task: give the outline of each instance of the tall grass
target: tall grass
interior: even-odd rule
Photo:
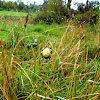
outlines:
[[[8,100],[63,100],[99,100],[100,98],[100,77],[99,79],[100,71],[100,56],[99,58],[100,52],[100,29],[97,24],[94,29],[95,30],[92,30],[90,25],[86,26],[84,25],[80,27],[76,25],[71,21],[68,23],[64,25],[59,25],[54,23],[51,25],[42,24],[34,25],[28,24],[27,28],[25,30],[24,27],[24,21],[22,20],[17,21],[19,22],[12,22],[10,19],[5,21],[1,19],[0,26],[0,35],[1,37],[0,48],[0,99],[3,100],[7,99]],[[48,64],[43,64],[41,61],[41,51],[43,47],[51,47],[53,52],[51,59],[53,61]],[[36,43],[36,45],[33,44]]]

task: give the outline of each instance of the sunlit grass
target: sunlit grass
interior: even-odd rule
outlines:
[[[58,25],[53,23],[52,25],[40,24],[36,25],[28,24],[26,29],[24,29],[24,22],[20,20],[16,23],[9,22],[9,20],[4,21],[3,19],[0,25],[0,41],[3,43],[0,43],[0,95],[0,99],[4,99],[11,100],[15,99],[26,100],[30,99],[31,100],[34,98],[34,100],[64,100],[68,99],[69,100],[73,99],[84,100],[99,100],[100,98],[100,81],[99,77],[100,73],[100,56],[99,58],[100,52],[100,29],[98,28],[91,31],[90,26],[85,27],[85,25],[81,27],[76,26],[72,21],[64,25]],[[43,47],[51,47],[53,52],[51,60],[53,61],[48,64],[43,64],[41,60],[41,51]],[[32,45],[32,43],[37,43],[37,45]],[[99,30],[97,31],[94,30]]]
[[[24,17],[22,16],[26,17],[27,15],[27,13],[23,12],[17,12],[17,9],[15,13],[15,11],[0,11],[0,16],[6,16],[4,15],[9,16],[17,16]],[[34,14],[33,13],[33,15],[34,15]]]

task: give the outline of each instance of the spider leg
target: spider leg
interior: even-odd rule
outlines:
[[[44,61],[44,57],[42,55],[41,61]]]
[[[50,61],[51,57],[51,55],[49,58]]]

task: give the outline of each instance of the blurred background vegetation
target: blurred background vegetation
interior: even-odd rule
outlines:
[[[99,1],[91,1],[87,0],[85,4],[83,3],[76,3],[73,5],[77,5],[77,9],[73,9],[71,6],[72,0],[67,0],[69,1],[63,0],[65,1],[61,0],[44,0],[43,4],[39,5],[36,5],[35,1],[34,4],[29,3],[25,4],[20,0],[14,1],[16,2],[10,1],[6,2],[5,0],[0,0],[0,11],[4,10],[9,11],[16,11],[16,10],[20,12],[28,12],[33,13],[37,12],[37,14],[33,20],[34,23],[37,23],[42,20],[42,22],[47,22],[45,23],[51,24],[53,22],[60,23],[58,24],[63,23],[67,23],[65,22],[72,18],[75,18],[76,21],[81,24],[85,22],[92,24],[96,24],[99,17],[99,3],[100,5]]]
[[[25,4],[20,1],[14,2],[10,1],[6,2],[4,0],[0,0],[0,59],[0,100],[100,100],[100,16],[99,1],[91,1],[87,0],[85,4],[83,3],[75,3],[78,9],[71,8],[72,0],[44,0],[44,3],[40,5],[32,4]],[[51,47],[53,52],[51,62],[47,64],[43,64],[41,61],[42,56],[41,55],[41,50],[46,47]]]

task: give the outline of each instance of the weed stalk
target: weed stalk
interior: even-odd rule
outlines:
[[[4,53],[3,46],[0,40],[0,46],[2,54],[2,61],[3,69],[4,81],[4,85],[5,89],[3,89],[7,91],[5,91],[7,95],[6,98],[8,100],[12,100],[12,95],[10,86],[9,81],[9,79],[6,67],[6,61]]]

